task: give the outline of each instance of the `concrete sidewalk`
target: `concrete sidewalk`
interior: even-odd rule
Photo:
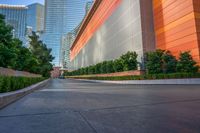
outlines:
[[[192,78],[190,79],[171,79],[155,80],[125,80],[117,81],[101,80],[95,80],[79,79],[75,79],[77,80],[90,82],[103,83],[119,84],[123,84],[138,85],[200,85],[200,78]]]

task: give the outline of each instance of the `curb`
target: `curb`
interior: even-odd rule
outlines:
[[[200,78],[193,78],[191,79],[171,79],[155,80],[132,80],[116,81],[100,80],[94,80],[78,79],[74,79],[77,80],[91,82],[99,83],[103,83],[118,84],[136,85],[200,85]]]
[[[1,109],[10,104],[18,100],[26,95],[31,93],[36,90],[40,89],[40,88],[45,86],[50,80],[51,79],[46,79],[48,80],[45,80],[36,84],[30,86],[23,89],[11,92],[4,93],[0,94],[0,109]]]

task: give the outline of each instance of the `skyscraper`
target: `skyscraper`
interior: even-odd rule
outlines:
[[[77,25],[74,29],[67,33],[67,35],[63,36],[62,39],[60,50],[60,63],[59,61],[60,66],[64,69],[70,70],[71,69],[70,62],[70,48],[72,44],[75,39],[77,34],[84,19],[87,15],[90,10],[91,6],[92,8],[93,2],[94,1],[88,1],[87,3],[86,1],[85,10],[85,15],[81,22]]]
[[[5,15],[5,19],[6,23],[11,25],[13,28],[14,37],[17,38],[18,38],[25,43],[26,26],[27,14],[27,7],[22,5],[12,5],[0,4],[0,14],[1,14]]]
[[[28,5],[27,18],[27,26],[33,27],[32,28],[32,30],[36,32],[43,31],[44,29],[44,7],[43,5],[38,3],[33,3],[35,4]]]
[[[45,0],[45,26],[44,35],[43,39],[49,48],[52,48],[52,54],[55,58],[55,60],[53,62],[56,66],[59,65],[59,56],[61,40],[62,36],[65,35],[72,30],[80,23],[83,18],[83,17],[85,14],[85,8],[86,0]]]

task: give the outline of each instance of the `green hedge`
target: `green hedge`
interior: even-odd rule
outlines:
[[[117,59],[113,60],[107,61],[102,62],[95,65],[93,65],[83,68],[81,68],[77,70],[70,72],[65,72],[64,75],[65,76],[85,75],[94,74],[101,74],[117,72],[127,71],[132,70],[136,70],[137,68],[137,64],[138,64],[137,60],[137,56],[138,56],[136,52],[130,52],[130,51],[125,54],[124,54]]]
[[[17,90],[22,89],[31,85],[39,82],[45,80],[45,78],[41,77],[37,78],[21,77],[14,77],[0,76],[0,93],[9,92]]]
[[[84,79],[99,80],[148,80],[163,79],[175,79],[190,78],[200,78],[200,73],[174,73],[172,74],[149,74],[137,76],[125,76],[109,77],[94,77],[96,76],[92,77],[74,77],[72,78],[79,79]],[[71,78],[73,77],[68,77]]]

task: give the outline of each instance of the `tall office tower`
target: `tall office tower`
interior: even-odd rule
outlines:
[[[27,12],[27,7],[22,5],[12,5],[0,4],[0,14],[1,14],[5,15],[5,19],[6,23],[11,25],[13,28],[13,34],[15,38],[18,38],[25,43],[26,37],[25,39],[26,29]]]
[[[57,67],[59,64],[59,56],[61,41],[62,36],[65,35],[72,30],[80,23],[82,19],[85,14],[85,8],[86,0],[45,0],[45,27],[43,40],[48,47],[51,48],[52,48],[52,54],[55,58],[53,62],[53,65],[54,63]]]
[[[70,70],[70,56],[69,58],[70,54],[70,48],[75,38],[76,33],[74,32],[76,31],[72,31],[70,32],[65,36],[62,37],[61,45],[60,54],[60,64],[61,68],[63,68],[69,70]]]
[[[44,7],[43,5],[38,3],[33,3],[35,4],[28,5],[27,18],[27,26],[33,27],[32,28],[32,30],[36,32],[39,32],[44,30]]]

